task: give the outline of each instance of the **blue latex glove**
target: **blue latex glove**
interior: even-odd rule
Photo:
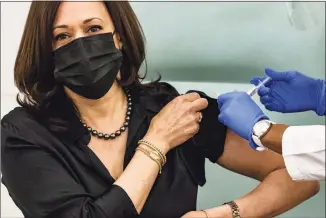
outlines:
[[[251,147],[255,150],[258,146],[254,142],[252,138],[253,127],[259,120],[264,119],[269,119],[262,111],[259,106],[255,103],[247,93],[243,92],[233,92],[221,95],[220,95],[217,100],[220,112],[218,119],[222,123],[228,127],[236,133],[243,138],[248,140]]]
[[[324,115],[325,111],[325,80],[311,78],[296,71],[278,72],[268,68],[265,68],[265,74],[273,79],[258,90],[258,94],[260,98],[261,103],[264,104],[265,108],[271,111],[275,111],[285,113],[308,111],[311,110],[316,112],[320,116]],[[263,80],[265,77],[256,77],[251,80],[251,83],[256,85],[260,82],[257,80]]]

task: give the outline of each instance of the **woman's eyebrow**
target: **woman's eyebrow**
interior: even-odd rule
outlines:
[[[66,25],[57,25],[59,26],[55,26],[53,29],[53,30],[57,28],[68,28],[68,26]]]
[[[83,21],[83,25],[84,24],[91,22],[91,21],[96,19],[102,21],[102,22],[104,21],[100,18],[96,17],[91,17],[93,18],[89,18]],[[57,28],[68,28],[68,25],[58,25],[54,27],[53,30]]]
[[[85,24],[92,21],[93,20],[97,19],[98,20],[99,20],[103,22],[104,21],[100,18],[96,17],[91,17],[93,18],[89,18],[83,21],[83,24]]]

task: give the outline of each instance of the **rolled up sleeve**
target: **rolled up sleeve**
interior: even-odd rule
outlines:
[[[208,103],[208,107],[202,111],[203,118],[200,124],[200,129],[198,133],[195,137],[198,146],[200,146],[203,155],[213,163],[216,163],[219,157],[223,154],[224,150],[225,139],[226,137],[227,127],[220,122],[219,123],[218,117],[219,113],[220,113],[216,99],[209,96],[202,92],[196,91],[188,91],[191,92],[196,92],[203,98],[207,99]]]

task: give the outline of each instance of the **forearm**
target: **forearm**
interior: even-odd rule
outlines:
[[[261,141],[264,146],[280,154],[282,154],[282,141],[283,135],[285,131],[289,126],[282,124],[273,124],[271,128],[266,135],[261,138]]]
[[[114,185],[117,185],[124,189],[132,201],[138,213],[140,213],[144,205],[154,183],[157,177],[159,170],[158,164],[145,154],[140,151],[136,151],[136,152],[132,159],[125,170],[117,180]],[[157,143],[150,137],[144,137],[149,141],[150,141],[160,148],[165,155],[168,151],[165,146],[159,146],[159,143]]]
[[[273,172],[267,176],[259,186],[251,192],[245,196],[236,200],[235,201],[239,208],[240,214],[242,218],[261,218],[274,217],[285,212],[311,197],[319,191],[319,182],[293,182],[284,168]],[[207,210],[210,216],[211,217],[232,218],[231,208],[227,205]]]

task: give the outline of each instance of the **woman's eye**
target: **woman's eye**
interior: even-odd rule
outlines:
[[[66,34],[60,34],[55,37],[55,41],[59,41],[67,39],[69,36]]]
[[[91,27],[86,31],[92,33],[97,32],[103,29],[102,28],[101,26],[93,26]]]

